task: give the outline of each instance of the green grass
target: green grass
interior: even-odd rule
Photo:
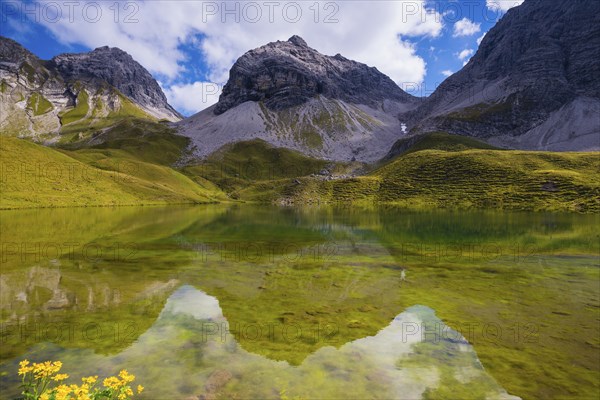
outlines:
[[[117,152],[145,162],[170,166],[177,162],[185,153],[190,139],[175,134],[175,130],[162,123],[155,123],[144,119],[130,118],[124,118],[110,128],[97,131],[87,139],[98,144],[91,144],[85,141],[61,144],[61,148],[68,150],[74,150],[79,155]]]
[[[0,209],[22,208],[129,205],[183,203],[205,203],[226,199],[218,188],[209,182],[194,182],[188,177],[170,167],[141,160],[122,150],[86,150],[82,152],[59,150],[42,146],[23,140],[3,137],[0,146],[0,153],[2,160]]]
[[[102,133],[118,124],[122,121],[128,119],[135,119],[156,122],[155,118],[149,115],[141,109],[125,96],[114,88],[101,87],[91,101],[87,96],[88,109],[79,111],[78,114],[74,114],[70,116],[78,119],[70,121],[68,124],[63,123],[61,130],[61,138],[60,143],[66,145],[88,140],[97,134]],[[103,94],[116,98],[118,105],[116,109],[109,109],[102,99]],[[77,108],[69,111],[69,113],[74,112]]]
[[[433,132],[409,138],[398,140],[394,145],[388,156],[388,160],[397,156],[424,150],[462,151],[472,149],[480,149],[499,150],[498,148],[481,141],[465,136],[453,135],[443,132]]]
[[[75,107],[59,116],[61,121],[62,126],[76,122],[86,117],[89,111],[89,96],[85,89],[81,89],[78,94]]]
[[[417,209],[440,208],[485,208],[540,211],[600,212],[600,159],[597,153],[561,153],[500,150],[471,138],[440,133],[433,133],[397,142],[394,150],[400,155],[382,164],[368,167],[354,163],[334,163],[309,157],[292,150],[274,147],[261,140],[235,143],[225,146],[197,165],[179,166],[182,159],[190,159],[189,139],[179,136],[168,124],[126,116],[141,111],[124,101],[120,110],[112,119],[101,120],[100,124],[113,125],[101,128],[87,121],[85,130],[75,130],[64,138],[61,151],[38,147],[39,154],[60,154],[89,167],[109,173],[128,168],[127,172],[136,182],[130,187],[140,189],[139,194],[130,188],[121,186],[105,191],[102,196],[93,196],[86,185],[81,188],[87,197],[76,201],[51,191],[44,196],[27,200],[26,191],[15,187],[13,197],[5,207],[24,207],[65,205],[122,204],[212,201],[232,199],[246,202],[298,204],[335,203],[370,205],[385,204]],[[364,174],[353,178],[327,180],[315,175],[327,168],[331,173],[348,175],[358,169]],[[62,117],[74,119],[73,127],[82,127],[73,114],[81,104],[87,104],[87,95],[82,89],[78,106]],[[9,143],[13,148],[4,152],[9,161],[16,160],[20,150],[16,143]],[[79,107],[79,116],[89,114]],[[18,198],[23,198],[23,205],[18,204]],[[107,193],[114,193],[116,197],[112,199]],[[38,110],[42,102],[37,99]]]
[[[240,142],[225,146],[207,158],[202,164],[185,168],[184,172],[191,176],[204,178],[214,182],[225,191],[233,192],[258,182],[267,182],[280,179],[287,179],[317,173],[327,165],[327,161],[311,158],[296,151],[282,148],[276,148],[261,140],[252,140],[254,141]]]
[[[325,181],[312,178],[300,178],[301,185],[282,180],[265,183],[256,183],[240,191],[240,198],[255,201],[265,201],[264,191],[269,187],[274,203],[283,198],[290,199],[295,203],[343,203],[360,204],[383,203],[412,208],[478,208],[588,212],[600,212],[600,159],[597,153],[560,153],[484,150],[470,150],[455,152],[435,150],[422,150],[402,156],[366,175],[352,179]]]
[[[52,110],[54,105],[49,101],[38,92],[34,92],[29,98],[27,102],[27,108],[32,111],[35,116],[42,115]]]
[[[469,122],[483,122],[492,120],[500,115],[510,116],[514,109],[518,108],[519,112],[526,112],[535,108],[535,101],[529,98],[521,97],[516,94],[512,94],[508,98],[501,102],[495,103],[480,103],[449,114],[446,117],[450,119]]]
[[[28,82],[32,83],[36,83],[35,82],[36,71],[35,68],[25,61],[21,66],[20,69],[21,72],[26,75]]]

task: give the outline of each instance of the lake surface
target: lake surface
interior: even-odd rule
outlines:
[[[477,212],[412,212],[390,208],[283,208],[251,206],[201,206],[37,210],[0,212],[2,241],[0,285],[1,332],[0,363],[0,397],[13,398],[19,394],[18,361],[60,360],[73,379],[89,375],[109,376],[126,367],[146,389],[141,398],[154,399],[285,398],[462,398],[595,398],[600,390],[600,217],[587,215]]]

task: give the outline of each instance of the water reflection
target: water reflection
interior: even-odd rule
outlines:
[[[203,398],[231,397],[235,394],[258,398],[277,398],[284,393],[288,395],[316,398],[382,398],[417,399],[440,390],[458,391],[468,389],[472,393],[480,393],[486,398],[511,398],[482,367],[473,348],[459,333],[448,328],[435,315],[433,310],[424,306],[413,306],[395,317],[390,324],[373,336],[359,339],[339,346],[322,347],[296,366],[284,361],[277,361],[245,350],[230,332],[230,326],[221,309],[218,299],[188,285],[179,288],[169,297],[156,322],[131,345],[116,355],[103,356],[87,351],[53,348],[70,365],[77,365],[80,372],[94,371],[99,367],[107,372],[123,363],[143,381],[154,398],[189,398],[194,395]],[[40,353],[48,353],[45,344],[35,346],[23,356],[29,359],[36,359]],[[427,327],[436,327],[442,335],[426,333]],[[287,338],[291,344],[297,339],[291,335]],[[255,330],[255,335],[270,334]]]
[[[148,398],[181,396],[230,397],[347,397],[349,392],[360,398],[455,397],[467,398],[504,397],[506,392],[523,397],[585,397],[598,391],[600,364],[598,220],[597,216],[438,212],[408,213],[394,209],[290,209],[216,206],[212,207],[129,208],[86,210],[43,210],[3,213],[0,288],[1,339],[0,354],[0,388],[4,394],[17,391],[16,364],[20,359],[61,359],[74,375],[111,374],[123,367],[131,369],[148,389]],[[448,340],[424,341],[403,334],[425,322],[442,328]]]

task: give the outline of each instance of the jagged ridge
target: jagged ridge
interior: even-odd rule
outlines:
[[[600,149],[600,122],[597,117],[600,112],[600,62],[600,1],[526,0],[522,5],[511,9],[484,38],[477,53],[463,69],[450,77],[415,111],[403,116],[414,133],[441,131],[482,138],[493,144],[511,148],[560,151]]]
[[[303,104],[319,95],[332,99],[338,99],[350,103],[367,105],[373,107],[385,99],[406,103],[417,100],[399,88],[391,79],[374,68],[348,59],[339,54],[332,57],[324,55],[309,47],[303,39],[298,36],[293,36],[287,41],[277,41],[248,52],[238,59],[231,69],[229,79],[214,111],[218,115],[246,101],[262,101],[270,110],[280,110]]]
[[[89,53],[60,55],[49,61],[43,61],[11,39],[0,37],[0,95],[2,99],[0,125],[4,134],[26,137],[31,136],[53,141],[58,139],[57,133],[84,135],[89,127],[101,128],[112,125],[118,120],[128,116],[153,119],[181,120],[181,115],[169,105],[159,85],[146,70],[129,55],[120,49],[103,47]]]
[[[385,155],[395,140],[403,136],[402,124],[397,117],[399,113],[413,109],[417,104],[417,99],[403,91],[389,78],[375,69],[338,55],[331,57],[323,55],[311,48],[299,36],[293,36],[287,42],[278,41],[250,51],[241,57],[232,67],[229,80],[217,105],[180,122],[180,132],[194,140],[197,155],[204,157],[226,144],[255,139],[261,139],[273,145],[298,150],[309,156],[331,160],[375,161]]]

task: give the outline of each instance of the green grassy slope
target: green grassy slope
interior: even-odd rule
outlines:
[[[286,180],[256,184],[241,191],[240,196],[249,200],[260,198],[258,194],[268,189],[280,196],[272,200],[299,203],[315,202],[328,203],[336,202],[369,204],[376,203],[385,203],[414,208],[438,207],[447,208],[496,208],[530,210],[556,210],[586,212],[600,212],[600,156],[596,153],[561,153],[483,150],[469,150],[454,152],[435,150],[423,150],[404,155],[373,171],[368,175],[350,179],[328,181],[302,177],[299,184]]]
[[[2,147],[3,165],[1,208],[91,205],[154,204],[237,200],[262,203],[303,204],[311,203],[390,204],[412,208],[479,208],[600,212],[600,157],[598,153],[560,153],[499,150],[472,139],[439,133],[430,134],[397,143],[390,156],[396,151],[400,155],[373,168],[369,174],[341,179],[339,175],[353,175],[350,171],[365,171],[365,166],[354,163],[335,163],[311,158],[292,150],[274,147],[261,140],[236,143],[224,147],[197,165],[179,166],[182,159],[192,159],[188,139],[177,135],[169,125],[141,119],[127,118],[109,128],[99,129],[73,142],[60,144],[61,150],[43,147],[20,141],[4,139]],[[80,175],[93,173],[94,181],[78,177],[58,180],[39,176],[55,165],[65,177],[74,167]],[[316,175],[324,168],[330,176],[325,177]]]
[[[90,149],[79,151],[59,150],[42,146],[20,139],[1,137],[0,142],[0,157],[2,161],[2,170],[0,176],[0,208],[6,209],[15,208],[81,206],[128,205],[181,203],[194,203],[213,202],[226,198],[213,184],[200,185],[181,173],[167,166],[148,162],[134,157],[123,150],[100,150]]]
[[[140,121],[156,122],[155,118],[147,114],[124,95],[115,89],[108,87],[102,87],[91,97],[83,88],[79,93],[77,97],[77,105],[69,110],[60,115],[61,123],[60,136],[60,144],[67,144],[76,143],[82,140],[88,140],[94,136],[114,127],[121,122],[134,119]],[[110,96],[116,99],[118,105],[116,110],[111,109],[105,102],[102,96]]]
[[[393,159],[398,156],[423,150],[462,151],[472,149],[478,149],[499,150],[498,148],[481,141],[465,136],[452,135],[444,132],[434,132],[402,139],[396,142],[388,154],[384,159],[385,162]]]
[[[185,153],[190,139],[176,135],[174,130],[165,124],[139,119],[128,118],[118,123],[109,129],[105,129],[97,132],[87,140],[68,144],[61,144],[61,148],[74,151],[76,156],[93,158],[97,154],[119,153],[123,157],[134,158],[145,162],[169,166],[175,164]]]
[[[293,178],[317,173],[330,163],[326,161],[310,158],[296,151],[282,148],[276,148],[261,140],[252,140],[254,141],[240,142],[225,146],[210,156],[201,164],[185,168],[185,172],[191,176],[207,179],[215,183],[224,190],[232,193],[235,198],[236,191],[258,182],[265,182],[287,178]]]

